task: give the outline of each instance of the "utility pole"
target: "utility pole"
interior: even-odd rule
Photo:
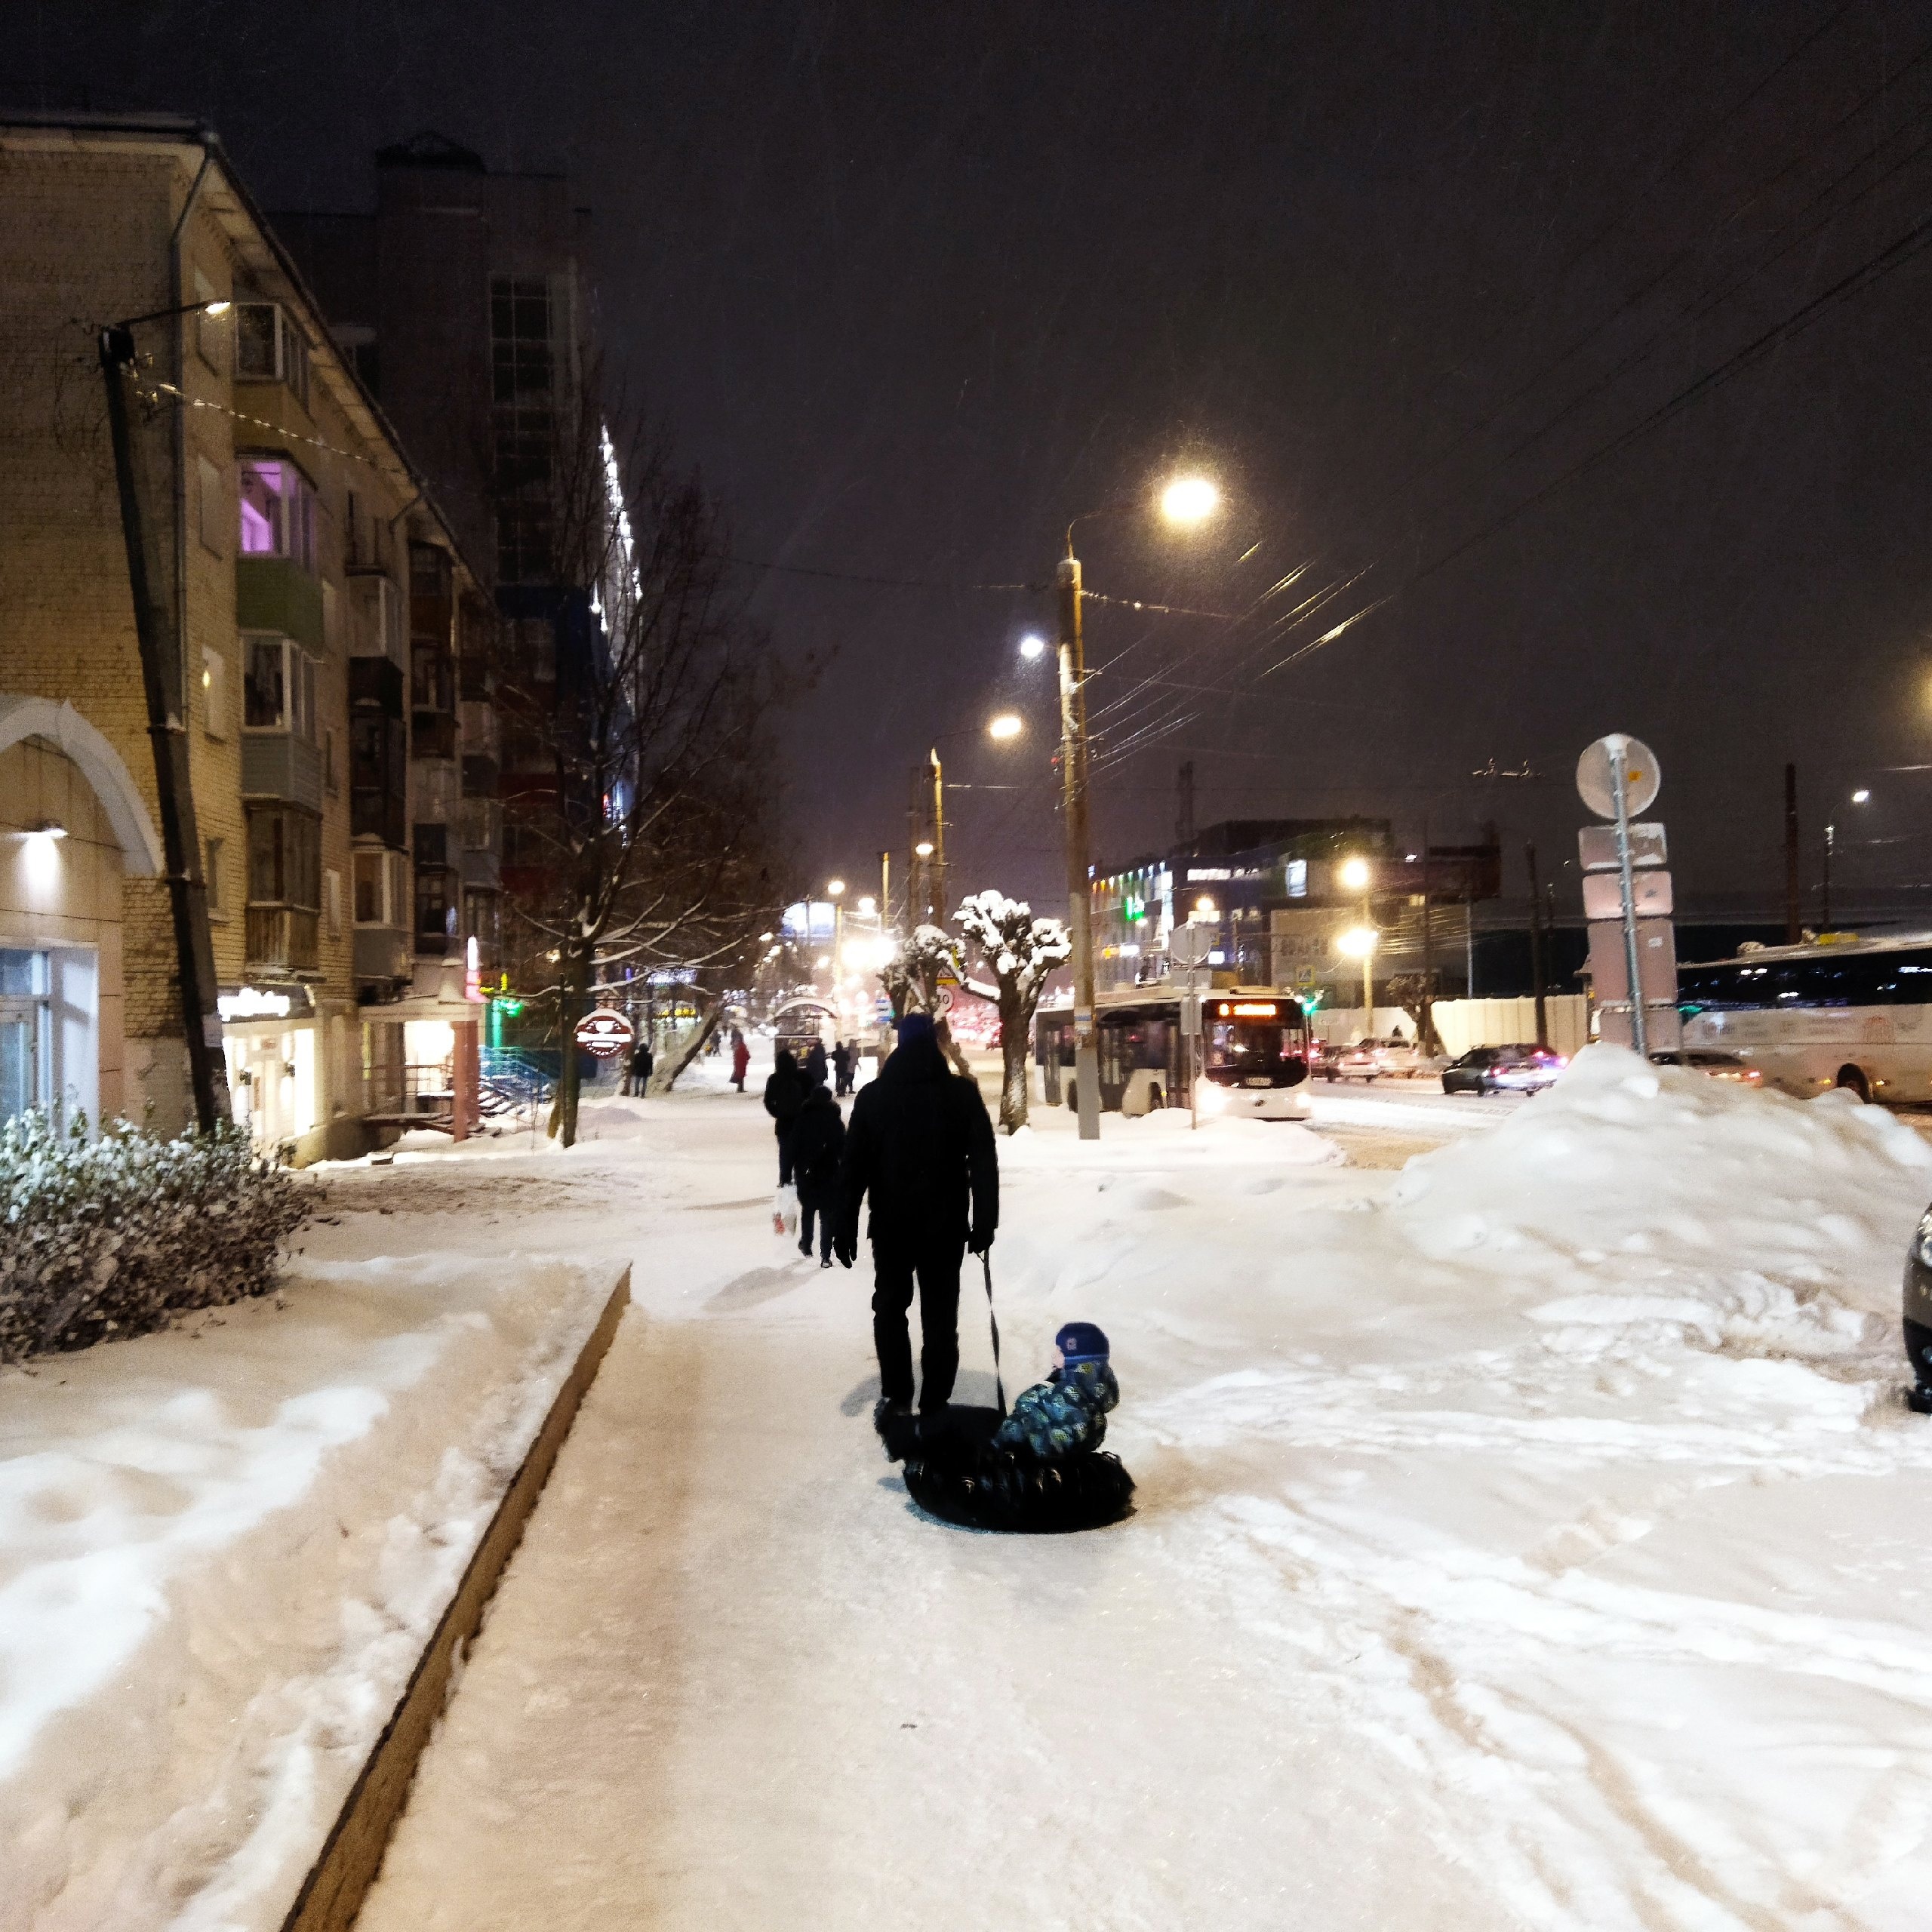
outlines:
[[[1100,1138],[1100,1102],[1090,884],[1087,713],[1084,686],[1081,568],[1073,551],[1069,527],[1066,554],[1058,565],[1058,663],[1061,705],[1063,781],[1074,988],[1075,1069],[1079,1137],[1085,1141]]]
[[[1835,823],[1828,820],[1824,827],[1823,860],[1820,933],[1831,929],[1832,921],[1831,899],[1832,863],[1835,849]]]
[[[155,601],[149,575],[140,504],[134,477],[126,383],[135,363],[135,346],[128,328],[120,326],[101,330],[97,346],[103,377],[150,738],[155,762],[159,817],[175,940],[180,997],[197,1125],[205,1134],[231,1117],[198,828],[191,787],[189,736],[182,712],[180,641],[171,638]]]
[[[935,745],[929,752],[931,792],[932,839],[933,851],[928,868],[928,895],[931,923],[943,930],[947,921],[947,891],[943,766]]]
[[[1796,764],[1788,761],[1784,773],[1784,828],[1786,877],[1786,943],[1798,944],[1801,935],[1801,912],[1799,821],[1798,818]]]
[[[1422,842],[1422,983],[1420,1005],[1422,1017],[1419,1029],[1418,1050],[1425,1055],[1432,1055],[1440,1045],[1433,1014],[1433,985],[1434,979],[1432,905],[1431,891],[1429,829],[1428,820],[1424,819]]]
[[[882,936],[891,929],[891,869],[889,850],[881,850],[879,854],[880,872],[880,888],[878,903],[880,910],[880,931]]]
[[[1535,1004],[1536,1036],[1538,1047],[1546,1049],[1549,1043],[1543,909],[1535,842],[1532,840],[1526,841],[1525,849],[1530,891],[1530,934],[1533,986]]]

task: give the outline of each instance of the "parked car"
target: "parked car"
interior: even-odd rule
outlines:
[[[1471,1048],[1443,1071],[1441,1078],[1444,1093],[1493,1094],[1500,1092],[1537,1092],[1552,1084],[1567,1063],[1565,1057],[1530,1043]]]
[[[1371,1037],[1354,1043],[1337,1053],[1332,1048],[1334,1072],[1327,1077],[1373,1081],[1379,1078],[1407,1076],[1419,1070],[1422,1063],[1414,1043],[1405,1039]]]
[[[1675,1051],[1660,1051],[1651,1053],[1650,1057],[1654,1065],[1679,1066],[1704,1074],[1709,1078],[1755,1087],[1762,1084],[1762,1072],[1737,1054],[1707,1049],[1690,1049]]]
[[[1318,1077],[1332,1081],[1337,1078],[1337,1063],[1342,1050],[1336,1044],[1311,1036],[1309,1050],[1309,1068],[1311,1078]]]

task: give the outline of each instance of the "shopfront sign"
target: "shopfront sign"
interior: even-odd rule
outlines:
[[[613,1057],[629,1049],[635,1035],[632,1022],[622,1011],[604,1007],[586,1014],[577,1022],[573,1033],[577,1046],[599,1058]]]

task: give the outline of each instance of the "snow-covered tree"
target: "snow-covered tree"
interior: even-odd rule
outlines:
[[[1061,921],[1032,915],[1028,903],[1011,900],[997,891],[987,890],[967,897],[955,916],[993,977],[992,986],[980,989],[997,1001],[1001,1024],[1003,1069],[1000,1124],[1010,1135],[1026,1123],[1029,1098],[1027,1060],[1035,1014],[1044,982],[1053,969],[1070,956],[1071,941]]]
[[[904,940],[878,976],[891,1004],[895,1021],[913,1012],[934,1015],[938,1043],[961,1075],[971,1078],[971,1069],[953,1040],[940,1005],[942,983],[947,980],[962,983],[965,975],[961,943],[940,928],[922,923]]]

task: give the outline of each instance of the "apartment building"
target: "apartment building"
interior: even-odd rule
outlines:
[[[376,155],[374,207],[365,211],[283,213],[274,217],[349,352],[448,509],[463,545],[488,577],[504,653],[514,666],[524,713],[500,718],[485,658],[464,650],[457,667],[459,728],[466,743],[452,798],[422,774],[422,796],[438,804],[417,827],[417,873],[460,895],[457,927],[478,937],[486,972],[507,963],[500,895],[543,897],[548,850],[504,824],[504,798],[528,806],[554,784],[554,749],[528,715],[551,712],[573,661],[598,647],[595,587],[561,582],[552,550],[557,452],[562,441],[584,430],[575,420],[592,321],[585,262],[588,211],[573,205],[568,178],[555,174],[493,171],[472,151],[426,131]],[[434,921],[451,909],[421,884],[418,952],[425,965],[435,958]]]
[[[0,881],[0,1110],[68,1100],[172,1128],[189,1117],[174,936],[156,839],[155,777],[94,329],[137,317],[137,494],[168,633],[169,695],[186,729],[232,1094],[260,1140],[301,1160],[355,1153],[405,1106],[405,1020],[425,996],[416,971],[425,891],[411,863],[418,795],[454,794],[424,768],[461,767],[457,662],[464,630],[487,607],[454,531],[212,134],[176,117],[12,117],[0,127],[0,832],[12,832]],[[465,934],[435,885],[444,953],[461,964]]]

